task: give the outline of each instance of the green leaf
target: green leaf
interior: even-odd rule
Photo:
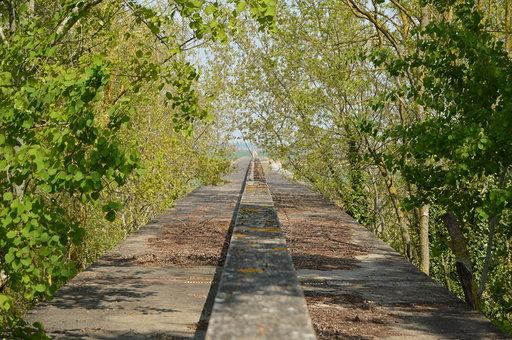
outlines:
[[[84,176],[82,172],[81,171],[77,171],[74,176],[74,179],[77,181],[79,181],[84,178]]]
[[[92,60],[94,64],[94,65],[101,66],[104,62],[104,56],[100,54],[96,55],[95,55]]]
[[[41,183],[43,184],[39,184],[38,187],[43,191],[47,193],[49,193],[52,191],[52,187],[49,184],[45,183]]]
[[[475,211],[482,220],[486,220],[490,217],[489,216],[485,210],[481,207],[479,207],[475,209]]]
[[[20,260],[20,261],[23,265],[27,267],[31,265],[32,262],[30,258],[24,258]]]
[[[106,212],[105,218],[107,221],[112,222],[115,220],[116,215],[115,211],[111,211],[113,210]]]
[[[8,296],[4,294],[0,294],[0,308],[4,310],[4,311],[8,311],[10,309],[11,305],[11,298]]]
[[[114,211],[118,211],[122,209],[123,208],[123,204],[114,201],[110,201],[102,207],[102,210],[105,212],[113,210]]]
[[[14,253],[10,251],[5,255],[5,261],[8,265],[9,264],[13,261],[15,257],[14,258]]]
[[[46,286],[43,284],[39,284],[35,285],[34,289],[38,292],[42,292],[46,291]]]
[[[3,199],[6,201],[12,201],[13,199],[13,194],[10,192],[8,191],[3,194]]]
[[[237,12],[241,12],[244,11],[247,5],[248,4],[244,1],[240,1],[237,5],[236,8]]]
[[[205,12],[207,15],[211,15],[215,12],[216,8],[213,4],[209,4],[209,5],[205,7]]]
[[[157,25],[151,24],[150,27],[151,32],[155,35],[156,35],[160,33],[160,29]]]

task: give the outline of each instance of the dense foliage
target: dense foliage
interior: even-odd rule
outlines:
[[[179,196],[200,183],[215,183],[228,167],[223,137],[212,123],[215,117],[208,113],[208,94],[198,89],[199,73],[189,61],[194,47],[207,41],[225,41],[242,12],[246,11],[262,28],[271,26],[275,7],[270,0],[232,1],[225,3],[198,1],[152,1],[148,2],[125,0],[2,0],[0,7],[0,330],[15,332],[22,323],[19,316],[27,302],[50,297],[58,287],[76,272],[156,212],[166,207]]]
[[[249,23],[230,51],[220,48],[212,61],[213,69],[223,70],[230,95],[226,96],[241,128],[252,132],[254,141],[269,152],[272,157],[281,159],[297,178],[307,181],[338,203],[368,228],[387,241],[425,272],[465,299],[471,307],[482,310],[496,325],[510,332],[512,328],[512,231],[510,227],[511,163],[511,85],[510,29],[511,3],[491,1],[416,1],[299,0],[283,3],[278,7],[277,28],[273,36],[261,34]],[[222,61],[234,66],[227,71],[222,65]]]
[[[237,125],[273,158],[281,159],[297,178],[308,181],[422,269],[492,319],[502,329],[512,331],[512,269],[511,188],[512,56],[512,1],[412,1],[308,0],[282,1],[277,7],[272,0],[208,2],[201,0],[149,1],[121,0],[0,0],[0,327],[17,332],[22,325],[19,316],[31,302],[50,297],[62,283],[156,213],[199,183],[215,183],[228,168],[225,132]],[[207,77],[201,77],[191,60],[202,62]],[[196,50],[210,42],[213,50]],[[230,35],[237,38],[226,45]]]

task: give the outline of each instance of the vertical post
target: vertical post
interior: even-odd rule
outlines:
[[[419,212],[420,245],[421,257],[421,264],[420,269],[429,276],[430,259],[429,248],[429,205],[424,204],[420,207]]]

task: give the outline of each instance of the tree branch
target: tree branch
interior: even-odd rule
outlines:
[[[54,44],[61,40],[69,31],[76,23],[79,19],[85,15],[89,10],[103,2],[105,0],[93,0],[88,2],[82,3],[77,3],[72,9],[70,14],[65,17],[58,25],[56,31],[57,36],[54,41]]]
[[[382,33],[391,44],[396,51],[398,55],[401,55],[401,52],[398,46],[398,43],[389,30],[387,29],[380,23],[375,15],[367,11],[362,8],[357,4],[356,4],[354,0],[343,0],[350,8],[354,14],[360,18],[366,19],[372,23],[376,29]]]

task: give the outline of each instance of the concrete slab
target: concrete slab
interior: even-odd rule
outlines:
[[[248,159],[238,161],[238,171],[227,177],[224,186],[199,188],[177,203],[176,207],[153,220],[59,290],[52,302],[40,305],[26,316],[27,322],[42,321],[52,338],[99,339],[200,339],[205,337],[206,325],[209,319],[208,339],[302,339],[315,337],[311,327],[311,318],[318,338],[325,339],[341,338],[498,339],[505,338],[479,313],[469,310],[464,303],[420,271],[349,216],[306,186],[287,180],[277,171],[267,171],[266,185],[262,174],[253,177],[241,198]],[[230,226],[234,228],[228,257],[214,311],[210,316],[222,269],[222,247],[230,238]],[[239,211],[235,227],[234,215]]]
[[[38,306],[27,314],[25,319],[30,322],[41,321],[52,338],[96,339],[183,339],[204,337],[204,322],[208,319],[221,267],[217,266],[224,241],[229,235],[228,230],[232,222],[233,212],[239,200],[248,165],[250,159],[242,159],[236,164],[237,170],[226,178],[227,184],[220,186],[210,186],[199,188],[178,202],[176,206],[132,235],[86,270],[79,274],[57,292],[53,301]],[[220,233],[218,247],[211,250],[214,254],[204,253],[206,239],[172,234],[176,230],[193,235]],[[181,242],[177,251],[175,242]],[[168,249],[167,245],[173,245],[173,249]],[[196,265],[204,263],[209,265]]]

